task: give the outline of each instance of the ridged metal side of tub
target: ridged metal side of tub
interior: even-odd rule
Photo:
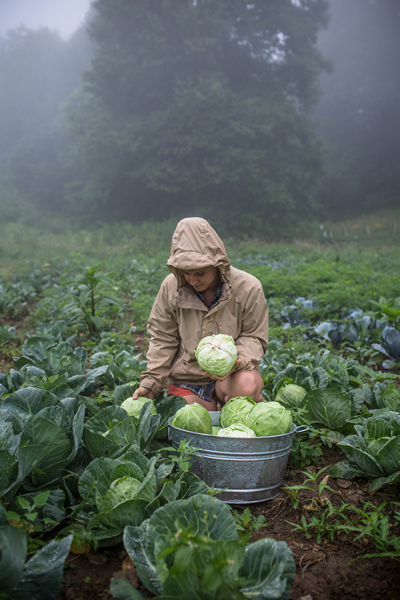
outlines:
[[[290,430],[287,434],[251,438],[226,438],[213,435],[190,432],[176,427],[169,423],[168,435],[174,448],[178,448],[182,440],[187,439],[196,449],[196,453],[191,458],[192,465],[191,470],[210,486],[224,490],[216,496],[221,500],[230,504],[244,504],[264,501],[272,499],[279,495],[283,480],[294,435],[308,430],[307,426],[296,427],[293,423]],[[210,412],[214,426],[218,426],[220,411]]]

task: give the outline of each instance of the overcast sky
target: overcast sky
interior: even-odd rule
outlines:
[[[0,36],[4,36],[8,29],[16,28],[22,24],[32,29],[36,29],[42,26],[58,30],[62,37],[66,38],[76,31],[83,21],[91,3],[91,0],[0,0]]]

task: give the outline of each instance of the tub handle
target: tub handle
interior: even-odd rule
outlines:
[[[295,433],[298,434],[304,433],[309,430],[309,426],[307,425],[302,425],[298,426]]]

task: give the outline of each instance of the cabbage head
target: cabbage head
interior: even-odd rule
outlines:
[[[217,426],[213,426],[212,429],[212,435],[218,435],[218,433],[221,429],[221,427]]]
[[[171,423],[174,426],[185,430],[200,433],[212,434],[212,419],[207,409],[198,403],[187,405],[177,411],[174,418]]]
[[[237,358],[237,351],[234,339],[230,335],[218,334],[203,338],[199,343],[195,351],[196,358],[199,365],[202,370],[208,373],[222,377],[229,373],[235,365]]]
[[[243,437],[241,438],[257,437],[254,431],[245,425],[241,423],[234,423],[232,426],[220,429],[218,433],[218,437]]]
[[[102,510],[108,510],[117,506],[121,503],[133,499],[141,486],[141,482],[135,478],[124,476],[112,482],[111,486],[105,494],[102,505]]]
[[[157,413],[154,403],[154,401],[148,398],[144,397],[140,397],[135,400],[131,397],[122,402],[121,407],[127,412],[129,416],[133,416],[139,419],[140,414],[141,410],[146,402],[151,402],[150,415],[156,415]]]
[[[229,400],[223,407],[221,411],[220,420],[221,426],[225,428],[230,426],[235,423],[241,423],[245,424],[247,415],[256,404],[251,397],[246,397],[235,397]]]
[[[300,386],[295,384],[289,384],[280,388],[276,396],[275,401],[287,406],[298,407],[301,405],[302,401],[307,393],[307,390]]]
[[[253,429],[257,436],[273,436],[288,433],[290,430],[292,421],[290,411],[285,409],[282,405],[277,402],[261,402],[256,404],[248,414],[246,420],[246,425],[252,429]]]

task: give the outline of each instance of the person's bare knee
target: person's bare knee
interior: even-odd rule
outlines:
[[[210,402],[207,401],[202,399],[196,395],[194,394],[189,394],[191,395],[184,396],[184,398],[186,402],[186,404],[190,404],[199,403],[209,411],[217,411],[217,406],[216,401],[213,397]]]
[[[233,374],[233,380],[232,382],[235,388],[240,390],[240,395],[253,397],[255,395],[258,397],[260,390],[260,382],[262,386],[262,379],[260,375],[255,369],[251,371],[240,371]],[[259,380],[260,377],[261,383]]]
[[[263,387],[263,380],[257,369],[254,369],[250,371],[239,371],[234,373],[227,379],[221,382],[217,382],[215,391],[218,398],[224,402],[228,402],[231,398],[239,396],[251,396],[256,403],[262,401],[261,391]]]

